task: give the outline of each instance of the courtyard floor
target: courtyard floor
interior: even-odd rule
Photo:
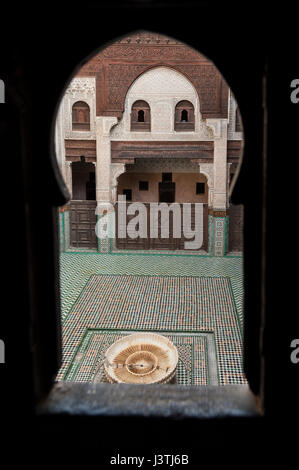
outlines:
[[[163,254],[115,253],[107,255],[82,251],[61,253],[60,258],[62,318],[63,330],[63,363],[56,380],[84,382],[101,382],[105,380],[101,364],[104,352],[116,339],[136,331],[151,331],[158,332],[170,338],[178,348],[179,356],[177,383],[195,385],[220,384],[245,384],[246,380],[242,370],[242,328],[243,324],[242,307],[243,290],[242,277],[242,256],[218,257]]]

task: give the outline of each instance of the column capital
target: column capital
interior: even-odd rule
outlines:
[[[96,170],[96,199],[98,203],[106,203],[111,201],[111,152],[110,129],[118,122],[116,117],[106,116],[98,116],[96,119],[96,163],[97,161]]]
[[[111,116],[97,116],[96,119],[96,135],[100,137],[102,136],[107,137],[110,135],[110,132],[113,126],[117,124],[118,120],[117,117]]]
[[[221,119],[223,118],[215,119],[213,118],[209,119],[210,118],[206,119],[206,125],[211,129],[213,133],[214,139],[219,139],[223,137],[227,138],[226,137],[227,131],[228,119]]]
[[[206,176],[208,184],[211,186],[212,186],[213,181],[213,163],[200,163],[199,166],[199,171]]]
[[[125,172],[125,164],[123,163],[111,163],[111,175],[112,183],[118,184],[117,183],[117,179],[121,174]]]

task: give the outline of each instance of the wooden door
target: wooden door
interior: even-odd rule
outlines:
[[[72,247],[89,248],[97,248],[97,238],[95,232],[95,228],[97,220],[95,212],[96,208],[96,201],[80,200],[75,201],[71,201],[69,205],[70,209],[70,243]]]

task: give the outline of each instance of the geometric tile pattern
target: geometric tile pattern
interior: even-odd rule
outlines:
[[[183,256],[162,254],[158,256],[147,253],[146,255],[133,253],[129,254],[110,254],[106,255],[102,254],[87,252],[60,253],[60,274],[62,319],[64,322],[73,305],[92,274],[116,274],[149,275],[164,276],[170,274],[177,276],[218,277],[225,277],[230,279],[234,301],[237,310],[241,328],[243,324],[243,274],[242,257],[229,257]]]
[[[160,332],[164,331],[188,333],[210,332],[215,335],[216,354],[218,358],[219,380],[220,385],[239,383],[246,383],[242,368],[242,335],[230,278],[226,277],[200,277],[179,275],[175,276],[163,275],[127,275],[119,274],[91,274],[88,281],[63,322],[63,364],[57,380],[62,379],[73,360],[77,350],[87,329],[112,329],[134,331],[139,330]],[[100,263],[103,255],[96,257]]]
[[[210,384],[214,385],[218,385],[218,376],[217,363],[214,340],[212,334],[188,334],[168,332],[163,332],[163,335],[170,339],[177,347],[179,358],[176,375],[175,383],[182,385],[206,385]],[[88,329],[75,353],[74,358],[65,374],[63,378],[64,381],[85,382],[107,382],[104,372],[103,361],[105,352],[112,343],[132,332],[128,331],[117,331],[101,329]]]

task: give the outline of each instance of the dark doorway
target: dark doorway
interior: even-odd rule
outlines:
[[[95,171],[91,171],[93,172],[89,172],[89,179],[86,183],[86,199],[89,200],[96,200],[96,190],[95,175]]]
[[[79,162],[72,162],[72,178],[73,200],[95,200],[96,198],[95,170],[95,167],[93,163]]]
[[[159,182],[159,202],[162,202],[171,203],[175,202],[175,184],[172,180],[172,173],[162,173],[162,182]]]
[[[95,233],[96,217],[95,213],[96,205],[96,194],[95,167],[93,163],[87,162],[82,158],[80,162],[72,162],[72,187],[73,193],[71,202],[69,203],[70,219],[70,243],[72,247],[87,248],[97,248],[97,241]]]
[[[162,183],[167,183],[172,182],[172,173],[162,173]]]
[[[126,197],[126,201],[132,201],[132,189],[123,189],[123,195],[127,196]]]

